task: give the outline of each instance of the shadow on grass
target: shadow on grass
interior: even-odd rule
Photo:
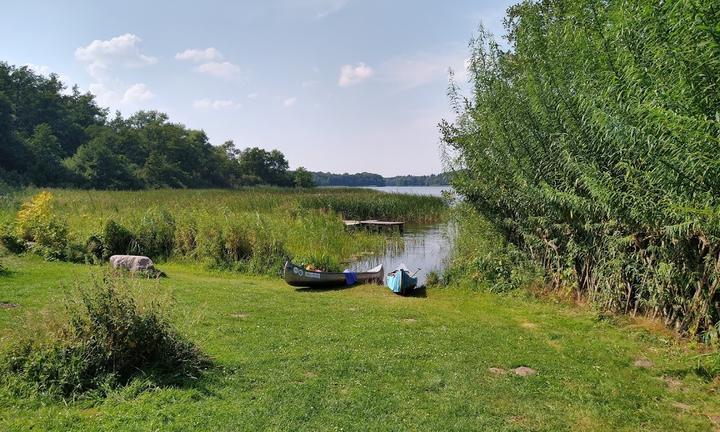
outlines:
[[[331,286],[309,287],[296,287],[294,292],[301,293],[317,293],[335,291],[341,291],[353,288],[358,285],[353,285],[349,286],[345,285],[343,286]]]
[[[406,297],[427,298],[427,289],[425,285],[416,288],[406,295]]]

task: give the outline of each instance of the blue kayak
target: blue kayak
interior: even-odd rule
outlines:
[[[417,286],[417,278],[412,276],[404,264],[386,275],[386,284],[394,293],[404,295],[408,293]]]

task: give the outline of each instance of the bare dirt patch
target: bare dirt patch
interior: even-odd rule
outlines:
[[[671,405],[674,407],[680,410],[684,411],[688,411],[692,409],[693,408],[689,405],[679,402],[675,402]]]
[[[680,379],[673,377],[663,377],[661,378],[660,378],[667,386],[670,391],[680,391],[684,389],[684,383]]]
[[[645,369],[649,369],[653,367],[653,362],[646,358],[639,358],[634,362],[634,366],[636,367]]]
[[[413,318],[404,318],[406,319],[401,319],[401,322],[410,324],[413,323],[417,322],[417,320]]]
[[[229,315],[233,318],[241,319],[245,319],[249,317],[249,314],[245,313],[233,313]]]
[[[519,324],[521,325],[520,326],[527,329],[534,329],[538,327],[538,325],[534,323],[530,322],[523,322]]]
[[[531,368],[523,366],[513,369],[513,371],[516,375],[524,377],[534,375],[538,372],[537,371]]]
[[[318,376],[318,374],[314,372],[310,371],[305,371],[303,375],[304,377],[309,379],[310,378],[314,378]]]
[[[504,369],[502,368],[492,367],[487,370],[494,375],[503,375],[507,373],[508,372]]]
[[[19,306],[19,305],[11,303],[6,303],[0,302],[0,309],[6,309],[15,308]]]
[[[547,343],[550,347],[556,350],[560,350],[563,348],[561,344],[558,341],[554,340],[548,340]]]

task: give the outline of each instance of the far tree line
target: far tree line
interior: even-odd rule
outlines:
[[[267,151],[260,148],[238,149],[231,140],[217,146],[212,145],[203,131],[190,129],[181,124],[171,122],[166,114],[154,111],[141,111],[125,119],[118,113],[111,117],[107,109],[99,107],[91,93],[81,93],[76,86],[68,95],[63,84],[54,73],[48,77],[35,73],[29,67],[17,67],[0,62],[0,181],[15,185],[31,185],[49,187],[71,187],[103,189],[184,188],[226,188],[259,185],[294,186],[307,187],[314,185],[312,174],[303,168],[291,172],[284,154],[277,150]]]
[[[257,147],[240,149],[230,140],[219,146],[212,145],[205,133],[171,121],[166,114],[155,111],[140,111],[127,118],[99,106],[91,93],[81,93],[76,85],[69,94],[57,75],[44,76],[27,67],[16,67],[0,61],[0,182],[16,185],[33,185],[41,187],[70,187],[100,189],[189,188],[231,188],[260,185],[289,187],[336,186],[428,186],[449,184],[445,175],[384,177],[373,173],[337,174],[318,172],[312,173],[301,167],[292,172],[283,153],[277,150],[268,151]]]

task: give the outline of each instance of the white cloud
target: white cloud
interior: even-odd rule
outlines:
[[[248,100],[249,99],[256,99],[259,95],[258,93],[254,92],[247,95]]]
[[[175,59],[180,60],[196,62],[196,63],[214,61],[223,59],[223,55],[214,47],[210,47],[205,49],[188,49],[175,55]]]
[[[156,96],[146,85],[141,83],[137,83],[132,85],[125,91],[121,100],[121,104],[134,104],[152,99]]]
[[[141,38],[131,33],[127,33],[107,40],[94,40],[89,45],[75,49],[75,58],[86,65],[86,70],[93,80],[89,85],[89,91],[96,95],[96,99],[101,106],[109,106],[116,109],[123,106],[137,107],[140,103],[154,98],[155,94],[150,90],[146,84],[140,83],[129,85],[124,84],[117,76],[117,69],[145,67],[157,63],[157,58],[144,54],[140,48]]]
[[[348,4],[348,0],[321,0],[318,5],[322,8],[316,15],[316,19],[322,19],[327,17],[341,10]]]
[[[283,101],[283,105],[285,108],[289,108],[295,105],[297,101],[297,98],[295,97],[292,97],[288,98]]]
[[[140,67],[150,65],[157,63],[157,58],[143,54],[138,46],[142,39],[133,34],[128,33],[108,40],[95,40],[85,47],[76,48],[75,55],[76,59],[87,64],[87,68],[90,75],[97,79],[103,77],[108,73],[108,69],[114,66],[131,67]]]
[[[240,74],[243,70],[238,66],[229,62],[207,62],[209,63],[204,63],[196,67],[195,71],[217,77],[227,79],[232,78]]]
[[[66,87],[64,93],[68,94],[72,94],[72,88],[73,84],[70,77],[62,73],[57,72],[50,67],[46,65],[37,65],[28,63],[24,65],[36,73],[42,75],[49,77],[52,74],[56,74],[58,78]]]
[[[237,103],[232,100],[214,100],[207,98],[202,99],[193,101],[193,106],[197,109],[206,109],[221,110],[241,108],[243,106],[239,103]]]
[[[449,68],[453,69],[456,74],[456,81],[463,82],[466,78],[466,54],[463,50],[458,52],[437,54],[425,53],[420,53],[393,58],[382,64],[378,74],[381,79],[388,81],[402,89],[410,89],[441,81],[447,82]]]
[[[343,65],[340,71],[340,75],[338,83],[340,87],[347,87],[356,85],[369,78],[374,74],[374,70],[362,62],[355,65]]]

